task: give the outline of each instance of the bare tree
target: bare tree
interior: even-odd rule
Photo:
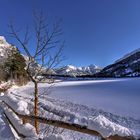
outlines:
[[[28,61],[26,69],[26,71],[29,77],[34,84],[34,115],[37,116],[38,116],[39,112],[38,105],[38,99],[39,95],[38,86],[38,77],[44,68],[45,66],[46,70],[46,73],[49,73],[51,69],[55,67],[57,65],[63,60],[62,56],[62,52],[64,45],[60,39],[60,35],[62,34],[62,31],[60,27],[60,22],[62,21],[58,21],[54,22],[51,29],[49,23],[45,17],[41,11],[40,13],[36,14],[34,14],[34,24],[33,28],[34,32],[32,31],[31,30],[31,35],[35,40],[36,41],[35,46],[32,46],[30,42],[31,41],[29,29],[31,28],[26,28],[25,31],[24,38],[21,38],[19,34],[19,31],[16,29],[14,24],[12,23],[9,24],[10,31],[10,35],[16,39],[19,43],[26,54]],[[34,124],[36,129],[37,134],[39,132],[39,128],[37,120],[36,119]],[[35,63],[40,65],[34,67],[33,66]]]

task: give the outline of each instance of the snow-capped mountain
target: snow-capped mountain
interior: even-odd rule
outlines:
[[[8,52],[10,55],[11,52],[9,51],[13,49],[13,47],[16,48],[15,46],[13,46],[6,41],[5,37],[1,36],[0,37],[0,64],[2,64],[6,61],[8,57]],[[35,73],[36,70],[41,68],[43,70],[40,71],[43,73],[47,72],[46,71],[46,68],[42,68],[38,63],[34,62],[35,63],[32,63],[30,67],[31,71]],[[29,58],[27,56],[22,54],[22,55],[26,61],[27,65],[29,62]],[[49,70],[48,72],[54,74],[54,71],[53,70]]]
[[[47,73],[63,75],[79,76],[82,75],[91,75],[99,77],[118,77],[135,76],[140,76],[140,48],[138,48],[138,49],[128,54],[114,62],[114,64],[112,64],[104,68],[103,69],[95,65],[90,65],[86,67],[77,67],[70,65],[65,66],[60,68],[54,69],[49,69],[51,70]],[[8,56],[8,54],[12,48],[15,47],[8,43],[4,37],[2,36],[0,36],[0,64],[4,63]],[[32,64],[31,69],[34,73],[37,68],[40,68],[40,65],[36,62]],[[43,68],[41,72],[42,73],[46,73],[46,68]],[[28,57],[26,56],[24,56],[25,59],[28,64]]]
[[[13,46],[7,42],[5,38],[2,36],[0,36],[0,63],[2,63],[7,59],[9,50],[11,50]]]
[[[116,62],[115,60],[115,63],[110,65],[106,67],[97,74],[96,76],[105,77],[126,77],[131,76],[129,77],[134,76],[140,76],[140,48],[126,55],[120,59],[119,58]]]
[[[86,67],[77,67],[70,65],[65,66],[60,68],[55,69],[55,71],[57,74],[66,75],[75,75],[75,76],[79,75],[94,74],[100,71],[101,69],[101,68],[95,65],[90,65]]]

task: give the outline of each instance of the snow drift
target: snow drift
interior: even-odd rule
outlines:
[[[0,95],[0,100],[4,101],[5,102],[10,106],[17,112],[22,114],[25,115],[29,114],[28,106],[27,102],[20,100],[17,99],[17,98],[10,94],[5,95],[1,96]]]

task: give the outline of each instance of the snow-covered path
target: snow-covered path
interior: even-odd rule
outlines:
[[[15,140],[15,138],[11,130],[11,128],[10,128],[8,123],[4,116],[3,111],[3,110],[0,106],[0,140]]]

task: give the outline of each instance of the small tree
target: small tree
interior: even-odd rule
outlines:
[[[37,78],[40,74],[42,70],[46,67],[46,73],[52,68],[59,64],[62,60],[62,51],[64,44],[60,41],[59,37],[62,33],[62,31],[60,27],[60,21],[54,22],[51,29],[50,28],[49,23],[41,12],[38,14],[34,14],[34,32],[30,31],[32,32],[31,36],[36,40],[35,47],[28,43],[30,42],[29,35],[29,28],[26,28],[26,29],[23,41],[22,38],[21,40],[19,33],[15,28],[15,27],[12,23],[9,25],[10,29],[10,35],[16,39],[24,50],[27,56],[28,60],[27,66],[26,67],[26,71],[31,80],[34,84],[34,115],[38,117],[38,78]],[[39,133],[38,123],[36,119],[35,121],[35,124],[36,132]],[[36,63],[40,64],[40,66],[38,67],[31,67]],[[34,70],[34,71],[32,70],[33,68]],[[31,50],[33,49],[34,51]]]

